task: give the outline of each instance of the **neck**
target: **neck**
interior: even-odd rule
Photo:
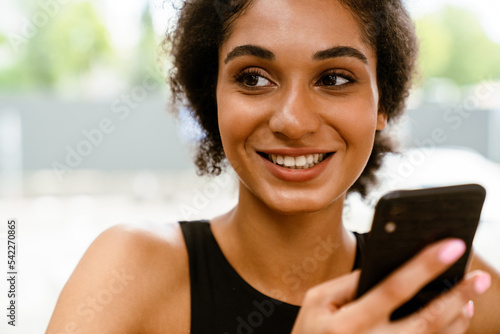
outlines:
[[[212,225],[214,233],[225,255],[241,276],[258,290],[279,299],[298,304],[307,290],[313,286],[346,273],[352,269],[355,253],[355,241],[353,236],[343,228],[342,217],[344,197],[339,199],[326,208],[318,212],[288,215],[275,212],[250,193],[240,190],[239,203],[231,212],[214,220]]]

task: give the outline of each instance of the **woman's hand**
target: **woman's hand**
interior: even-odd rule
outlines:
[[[446,269],[464,253],[465,247],[462,241],[452,240],[444,240],[429,246],[371,290],[360,298],[353,301],[358,283],[360,271],[356,271],[350,274],[314,287],[308,291],[292,331],[292,334],[380,333],[387,334],[395,333],[400,334],[428,333],[451,334],[459,334],[467,331],[473,312],[473,305],[471,300],[488,289],[490,282],[490,275],[481,271],[471,273],[452,289],[434,300],[418,312],[400,320],[391,322],[389,318],[393,311],[416,294],[423,287]]]

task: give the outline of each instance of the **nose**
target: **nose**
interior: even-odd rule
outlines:
[[[321,119],[317,109],[316,111],[314,100],[311,95],[313,93],[308,91],[307,87],[297,87],[299,85],[283,91],[274,107],[273,114],[269,122],[270,129],[274,133],[283,135],[290,139],[298,140],[304,137],[319,130],[321,123]]]

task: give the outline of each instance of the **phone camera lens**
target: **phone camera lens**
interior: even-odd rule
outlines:
[[[385,227],[385,231],[388,233],[393,233],[396,229],[396,223],[392,222],[387,222],[389,223],[386,223]]]

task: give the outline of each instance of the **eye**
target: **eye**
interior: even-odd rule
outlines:
[[[257,75],[246,75],[243,79],[243,83],[248,86],[255,87],[260,87],[265,86],[269,84],[269,82],[267,79]]]
[[[348,75],[344,73],[341,74],[337,73],[328,73],[324,75],[323,75],[318,82],[319,86],[333,87],[337,87],[348,84],[354,82],[354,79]]]
[[[247,69],[235,76],[235,80],[242,86],[248,88],[253,88],[268,87],[274,84],[264,76],[256,69]]]

